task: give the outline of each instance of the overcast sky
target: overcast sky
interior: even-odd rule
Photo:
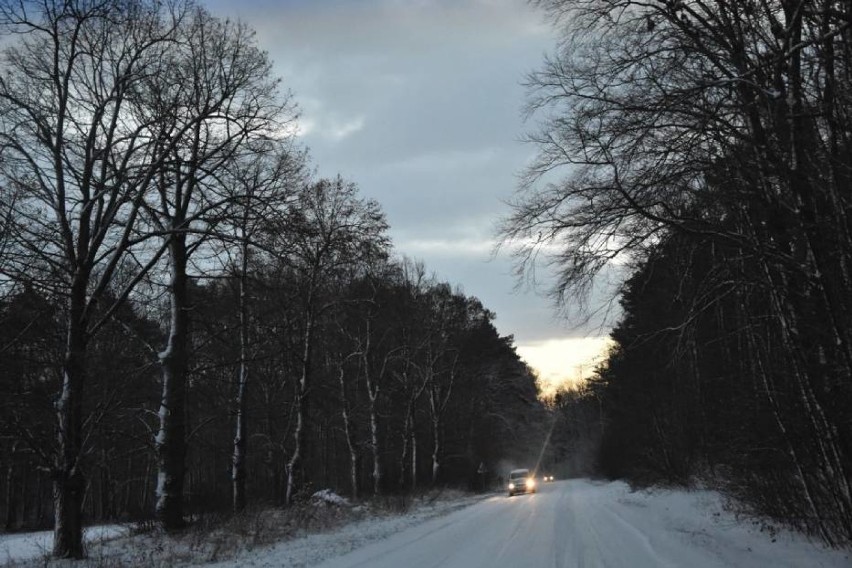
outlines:
[[[476,297],[497,314],[496,325],[502,335],[514,335],[522,355],[545,375],[570,375],[600,348],[600,340],[578,339],[590,333],[573,322],[557,318],[549,300],[528,290],[516,291],[510,259],[504,254],[492,260],[495,222],[509,211],[505,203],[517,186],[517,176],[536,149],[519,141],[530,125],[523,124],[524,76],[541,64],[544,54],[555,48],[555,34],[542,13],[523,0],[208,0],[204,2],[215,15],[239,18],[257,30],[259,46],[268,51],[285,86],[292,91],[301,110],[300,131],[321,176],[340,175],[358,184],[363,195],[376,199],[386,212],[396,252],[424,261],[428,270]]]

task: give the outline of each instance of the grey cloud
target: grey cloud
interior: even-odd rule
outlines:
[[[542,54],[555,46],[555,35],[525,0],[400,0],[248,1],[206,0],[213,13],[240,17],[258,31],[258,40],[303,108],[304,140],[322,176],[340,173],[358,184],[364,194],[379,201],[385,209],[399,253],[423,259],[429,269],[481,299],[497,316],[498,330],[526,341],[589,333],[588,325],[575,329],[555,317],[551,301],[539,295],[514,291],[511,262],[505,255],[489,261],[494,222],[507,211],[503,201],[512,195],[519,173],[533,149],[518,142],[525,128],[519,115],[524,102],[523,77],[541,64]]]

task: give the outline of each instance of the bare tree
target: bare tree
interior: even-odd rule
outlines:
[[[433,484],[437,484],[440,478],[443,455],[443,420],[455,384],[458,353],[455,334],[457,327],[464,324],[464,312],[459,310],[463,297],[458,294],[452,294],[448,285],[436,285],[425,295],[430,320],[426,323],[427,335],[419,368],[427,392],[432,430],[431,480]]]
[[[142,0],[119,3],[45,0],[37,3],[2,2],[0,12],[3,25],[18,37],[2,51],[5,72],[0,80],[0,133],[4,184],[16,191],[13,234],[23,253],[3,269],[14,278],[22,275],[43,288],[48,288],[66,301],[66,341],[61,384],[56,403],[57,449],[53,467],[55,508],[54,556],[79,558],[83,555],[81,513],[86,478],[81,463],[84,447],[82,406],[86,381],[86,353],[89,340],[103,326],[162,251],[154,251],[137,262],[129,260],[140,240],[136,232],[141,202],[160,166],[145,124],[129,119],[129,108],[138,103],[142,82],[155,75],[182,15],[180,2],[167,6]],[[120,266],[134,266],[134,274],[123,288],[106,297]],[[111,303],[95,319],[94,310],[103,300]]]
[[[232,494],[234,511],[239,512],[246,507],[246,462],[248,450],[248,402],[247,393],[251,362],[254,357],[250,339],[251,323],[249,295],[251,255],[265,241],[259,233],[270,226],[269,218],[284,214],[298,186],[304,183],[304,153],[298,151],[289,144],[271,144],[267,142],[259,146],[253,154],[237,160],[228,168],[229,172],[224,182],[235,192],[232,210],[234,239],[238,248],[234,269],[238,280],[239,344],[239,365],[236,389],[234,397],[235,429],[232,458]]]
[[[360,354],[356,350],[341,357],[336,364],[338,368],[338,381],[341,403],[341,416],[344,427],[344,434],[349,455],[349,472],[351,488],[351,494],[354,499],[359,498],[359,445],[355,430],[356,426],[352,418],[352,402],[346,385],[355,381],[346,381],[347,362]]]
[[[158,459],[157,496],[157,515],[165,529],[174,530],[184,525],[182,504],[186,445],[186,387],[188,368],[188,342],[191,304],[188,285],[192,255],[217,234],[217,226],[227,209],[239,201],[232,188],[223,187],[218,173],[237,157],[241,149],[252,149],[251,140],[275,134],[292,115],[288,97],[279,96],[266,54],[257,47],[253,32],[244,25],[216,19],[201,7],[192,7],[184,22],[158,76],[148,84],[146,105],[139,109],[140,115],[149,119],[164,166],[156,181],[156,192],[146,202],[147,217],[168,251],[170,316],[168,336],[165,347],[159,355],[162,369],[162,394],[156,443]]]
[[[380,400],[394,364],[406,346],[398,344],[398,338],[392,338],[398,331],[394,325],[382,326],[378,321],[382,306],[377,305],[377,288],[372,276],[365,285],[370,289],[370,297],[359,302],[361,309],[357,311],[356,321],[350,323],[350,328],[346,334],[355,347],[353,354],[357,359],[361,377],[367,394],[370,438],[369,443],[372,460],[371,475],[374,495],[381,494],[383,485],[382,440],[380,433]]]
[[[422,325],[422,321],[428,321],[422,299],[432,282],[426,275],[425,265],[421,262],[416,262],[403,258],[396,285],[403,289],[405,302],[411,304],[411,309],[407,310],[407,317],[400,317],[401,322],[400,339],[404,349],[400,355],[402,364],[392,372],[401,392],[405,410],[402,421],[402,428],[400,432],[401,446],[398,463],[399,474],[398,485],[402,488],[406,486],[405,471],[409,468],[410,489],[415,490],[418,484],[417,455],[418,443],[416,423],[416,413],[417,405],[426,388],[428,376],[420,371],[418,361],[422,350],[427,341],[424,337],[427,333]]]
[[[377,203],[357,197],[357,186],[338,177],[333,180],[321,180],[305,187],[298,197],[285,227],[281,228],[282,243],[273,245],[286,254],[283,261],[293,267],[301,277],[300,306],[302,313],[300,351],[300,375],[295,385],[295,426],[293,436],[294,447],[287,465],[287,484],[285,503],[291,503],[296,488],[298,471],[304,454],[313,374],[312,364],[315,332],[318,319],[337,303],[336,299],[323,297],[324,286],[344,274],[350,275],[387,255],[388,240],[385,234],[387,225]]]

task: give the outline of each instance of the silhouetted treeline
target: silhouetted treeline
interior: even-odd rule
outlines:
[[[604,474],[648,483],[689,483],[695,478],[706,478],[718,483],[759,512],[820,535],[828,543],[848,542],[852,533],[848,488],[852,451],[849,442],[852,394],[844,377],[844,363],[835,350],[826,348],[835,341],[817,307],[809,305],[807,314],[798,313],[795,343],[789,338],[788,311],[779,315],[758,259],[740,249],[704,239],[672,238],[654,251],[626,285],[622,304],[626,315],[612,335],[617,345],[592,388],[602,392],[606,424],[599,461]]]
[[[323,283],[321,295],[324,308],[315,321],[310,392],[301,402],[305,429],[295,495],[327,487],[344,494],[397,493],[440,483],[470,487],[477,483],[480,463],[493,473],[503,460],[527,463],[540,447],[544,415],[530,371],[517,357],[511,339],[499,336],[492,325],[493,315],[476,300],[424,276],[421,265],[388,263],[381,274],[363,274],[346,281]],[[156,313],[168,311],[155,303],[147,306],[130,303],[118,313],[90,349],[90,381],[85,403],[85,451],[81,465],[87,478],[83,512],[87,520],[148,519],[154,512],[156,464],[152,433],[156,431],[160,384],[156,346],[164,333]],[[1,509],[6,529],[50,527],[53,513],[50,467],[54,441],[53,403],[60,375],[62,305],[30,289],[9,295],[0,307],[3,318],[0,339],[5,349],[0,368],[3,464]],[[289,462],[293,455],[298,387],[305,362],[302,358],[305,312],[298,301],[299,275],[287,267],[258,266],[250,281],[248,382],[245,405],[245,487],[248,503],[282,504],[286,497]],[[240,368],[238,278],[227,276],[192,286],[190,371],[187,392],[187,446],[185,496],[187,514],[230,510],[232,501],[235,398]]]

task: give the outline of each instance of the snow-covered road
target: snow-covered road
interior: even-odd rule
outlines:
[[[78,566],[200,566],[222,568],[427,568],[619,568],[672,567],[683,568],[852,568],[852,553],[848,550],[827,550],[790,531],[775,529],[725,509],[723,498],[716,492],[675,490],[633,491],[624,483],[576,479],[541,485],[537,495],[502,496],[459,496],[415,504],[410,511],[397,515],[369,515],[353,522],[263,546],[233,551],[236,555],[213,565],[208,562],[219,552],[218,545],[192,551],[192,540],[147,534],[119,536],[127,527],[93,527],[86,531],[90,540],[108,539],[103,545],[90,545],[91,558]],[[51,533],[0,535],[0,566],[44,566],[51,541]],[[208,534],[209,543],[221,542],[221,535]]]
[[[847,554],[818,549],[803,539],[785,532],[775,537],[760,531],[756,526],[737,521],[723,511],[717,494],[710,492],[631,493],[623,484],[599,483],[588,480],[570,480],[541,485],[538,494],[512,497],[496,496],[459,511],[426,522],[321,564],[321,568],[521,568],[551,567],[628,568],[689,567],[694,568],[753,566],[791,567],[850,566]]]

